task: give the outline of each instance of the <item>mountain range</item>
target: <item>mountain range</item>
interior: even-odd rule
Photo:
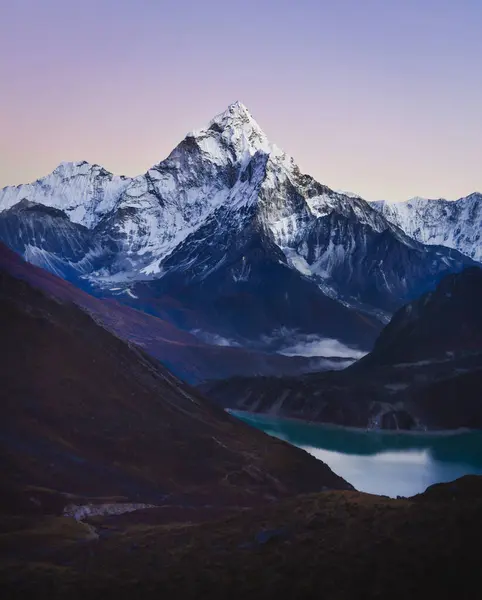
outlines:
[[[376,201],[371,203],[385,218],[400,228],[409,236],[424,244],[441,245],[456,249],[477,261],[482,263],[482,245],[481,241],[482,221],[482,194],[477,192],[453,201],[442,199],[427,199],[418,197],[404,202],[398,202]]]
[[[444,275],[458,272],[480,258],[455,232],[444,246],[444,236],[419,236],[388,214],[384,204],[366,202],[360,197],[336,192],[301,172],[292,158],[269,141],[247,109],[237,101],[203,128],[189,133],[166,159],[136,178],[116,177],[101,167],[84,162],[61,164],[53,173],[30,184],[0,190],[0,239],[30,262],[47,269],[98,296],[112,298],[171,323],[175,327],[212,342],[278,353],[310,339],[331,340],[345,348],[345,355],[355,357],[371,348],[381,329],[400,306],[433,288]],[[465,210],[446,218],[446,230],[457,230],[466,215]],[[474,206],[480,206],[480,196],[474,195]]]

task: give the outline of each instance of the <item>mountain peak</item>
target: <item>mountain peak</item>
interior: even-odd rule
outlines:
[[[229,130],[238,129],[243,130],[250,135],[254,132],[259,136],[266,138],[264,133],[247,108],[241,102],[237,101],[228,106],[228,108],[223,112],[217,115],[209,122],[208,129]]]
[[[249,111],[245,105],[238,100],[237,100],[229,105],[227,110],[233,113],[237,113],[250,114]]]
[[[482,199],[482,193],[478,191],[475,191],[473,192],[464,198],[461,199],[464,200],[462,199],[468,200],[476,200],[478,201]]]
[[[124,180],[129,179],[122,175],[118,176],[114,176],[114,174],[103,167],[103,166],[96,163],[90,163],[87,161],[83,160],[81,161],[63,161],[56,167],[52,173],[46,176],[47,177],[54,175],[58,175],[65,178],[78,176],[79,175],[85,175],[98,176],[96,175],[106,176],[112,179],[115,177],[120,180]]]
[[[482,262],[482,247],[480,243],[480,232],[482,224],[482,197],[478,192],[474,192],[457,200],[435,199],[416,197],[403,202],[384,201],[373,203],[373,207],[377,210],[389,221],[404,231],[407,235],[424,244],[441,245],[453,248],[479,262]]]
[[[211,123],[231,119],[237,119],[254,120],[251,114],[245,105],[239,101],[235,101],[229,105],[227,109],[212,119]]]
[[[187,134],[186,139],[195,138],[198,146],[216,162],[225,163],[228,159],[240,164],[246,164],[258,152],[271,155],[285,155],[277,147],[270,143],[266,135],[245,106],[241,102],[237,101],[229,105],[227,109],[210,120],[207,127],[194,130]],[[177,156],[179,147],[172,152],[171,157]],[[229,153],[226,148],[230,148]]]
[[[83,160],[81,161],[64,161],[60,162],[58,166],[56,167],[55,171],[60,170],[62,170],[74,168],[79,168],[84,166],[86,167],[90,167],[95,166],[87,161]]]

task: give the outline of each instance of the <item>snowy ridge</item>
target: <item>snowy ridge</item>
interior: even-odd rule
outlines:
[[[477,192],[453,201],[442,199],[429,199],[417,197],[404,202],[375,201],[371,203],[385,218],[402,229],[407,235],[424,244],[441,245],[453,248],[477,261],[482,263],[482,194]]]
[[[283,252],[290,264],[304,275],[326,278],[331,263],[345,259],[344,251],[331,243],[325,248],[320,247],[309,253],[306,244],[300,246],[306,230],[318,220],[335,212],[355,218],[378,232],[392,226],[359,196],[339,194],[301,174],[293,159],[269,141],[243,103],[235,102],[228,109],[211,120],[206,128],[193,131],[176,147],[166,160],[152,167],[146,174],[133,178],[115,177],[99,166],[86,163],[63,163],[50,175],[34,183],[0,190],[0,211],[8,209],[24,199],[64,211],[71,221],[92,228],[98,227],[116,243],[116,253],[125,256],[114,264],[102,266],[91,273],[91,279],[104,284],[159,276],[163,274],[162,263],[185,240],[218,214],[242,212],[247,203],[259,203],[259,219],[262,226]],[[247,184],[249,167],[256,156],[265,156],[263,173],[257,173],[256,193]],[[325,290],[332,289],[325,283]]]
[[[0,211],[8,209],[25,200],[62,210],[67,214],[72,222],[92,228],[99,222],[102,217],[113,209],[117,200],[129,184],[130,178],[115,176],[98,165],[93,165],[84,161],[71,163],[65,162],[60,164],[51,174],[39,179],[34,183],[15,186],[9,186],[0,190]]]

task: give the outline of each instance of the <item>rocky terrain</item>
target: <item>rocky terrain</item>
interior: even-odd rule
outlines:
[[[380,335],[371,353],[343,371],[294,377],[233,378],[200,386],[207,395],[226,407],[359,427],[397,429],[453,429],[461,427],[482,428],[482,406],[480,402],[480,390],[482,386],[482,323],[480,307],[482,300],[482,269],[473,268],[444,279],[436,289],[399,310]]]

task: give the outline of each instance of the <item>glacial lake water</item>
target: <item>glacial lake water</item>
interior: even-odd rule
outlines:
[[[400,496],[410,496],[421,492],[434,483],[447,482],[467,474],[482,474],[482,431],[473,431],[422,433],[363,430],[325,425],[237,411],[229,412],[250,425],[262,430],[268,434],[284,440],[307,451],[330,466],[332,470],[345,479],[360,491],[393,497]]]

